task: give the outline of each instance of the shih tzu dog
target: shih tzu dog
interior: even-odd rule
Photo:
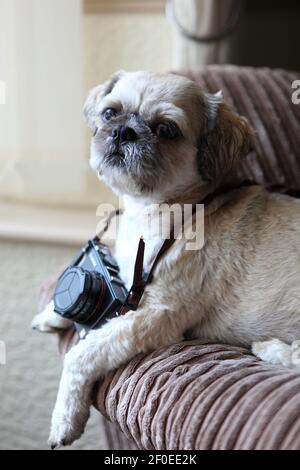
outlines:
[[[232,187],[231,191],[217,192],[205,209],[205,235],[203,247],[196,251],[185,250],[186,239],[178,239],[157,265],[152,282],[146,289],[138,310],[108,321],[101,329],[93,331],[66,355],[56,404],[53,414],[49,443],[53,447],[70,444],[83,433],[90,412],[92,387],[97,380],[111,370],[127,362],[136,355],[189,337],[249,347],[260,359],[293,368],[300,364],[300,201],[283,195],[269,193],[261,187],[254,186]],[[172,74],[156,74],[145,72],[119,72],[110,80],[90,92],[83,112],[93,135],[91,150],[91,166],[111,188],[124,198],[125,209],[114,251],[124,280],[130,284],[138,239],[143,236],[146,243],[146,264],[153,256],[162,240],[148,232],[144,209],[151,206],[152,212],[163,203],[187,204],[200,202],[227,182],[232,182],[236,164],[248,153],[252,143],[253,132],[245,119],[237,115],[223,102],[221,94],[212,95],[204,93],[192,80]],[[42,331],[69,327],[69,322],[58,317],[50,304],[32,323]]]

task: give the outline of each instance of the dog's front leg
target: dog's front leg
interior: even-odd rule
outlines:
[[[125,316],[112,319],[100,329],[92,331],[88,336],[71,350],[65,357],[64,366],[56,404],[53,414],[49,443],[52,448],[64,445],[69,445],[81,436],[83,432],[90,413],[91,399],[93,386],[101,376],[127,362],[139,353],[153,350],[160,346],[168,345],[181,340],[186,326],[184,316],[172,312],[167,309],[159,311],[152,308],[142,307],[135,312],[128,312]]]

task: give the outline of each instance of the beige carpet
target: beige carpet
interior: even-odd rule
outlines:
[[[0,241],[0,340],[5,341],[7,350],[7,361],[6,366],[0,365],[0,450],[13,449],[37,450],[48,449],[47,442],[51,412],[54,404],[61,370],[61,361],[51,340],[50,336],[31,331],[30,324],[32,318],[36,311],[37,298],[40,285],[47,276],[72,259],[76,249],[61,246]],[[99,415],[94,411],[88,425],[86,435],[70,449],[100,449],[105,447],[105,440],[100,434],[98,426]]]

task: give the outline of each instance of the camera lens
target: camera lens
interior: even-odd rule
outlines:
[[[59,279],[54,294],[54,307],[55,312],[66,318],[70,319],[78,323],[85,324],[100,308],[105,296],[106,290],[106,284],[102,275],[96,271],[87,271],[80,267],[73,267],[66,270]]]

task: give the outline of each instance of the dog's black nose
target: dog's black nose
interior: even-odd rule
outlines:
[[[112,136],[115,140],[119,140],[121,142],[126,142],[135,141],[137,138],[137,133],[131,127],[125,126],[119,126],[115,128],[114,128],[112,132]]]

